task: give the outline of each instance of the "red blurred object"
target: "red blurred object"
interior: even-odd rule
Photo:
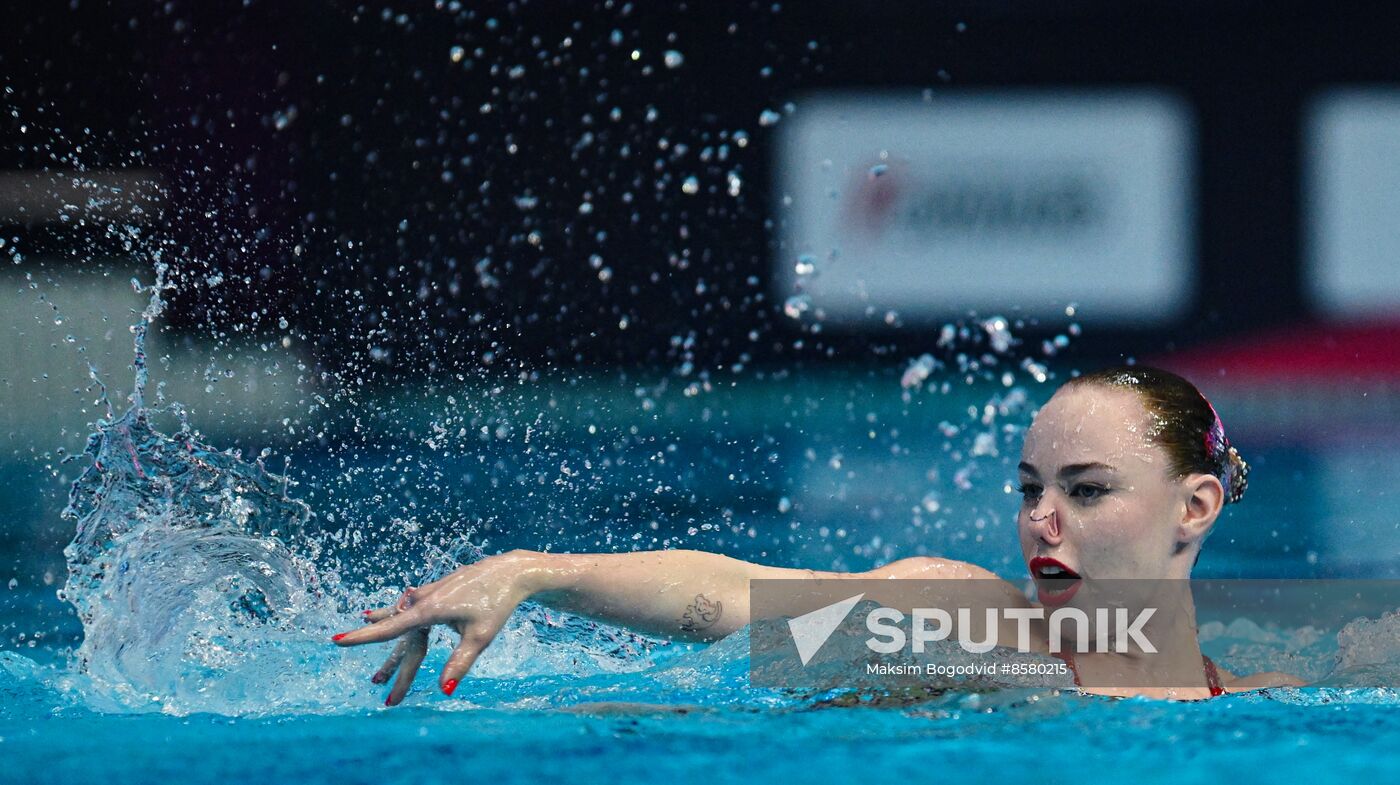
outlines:
[[[1257,383],[1322,382],[1345,383],[1360,381],[1400,379],[1400,319],[1348,323],[1311,322],[1224,340],[1172,354],[1143,359],[1143,363],[1168,369],[1199,383]]]

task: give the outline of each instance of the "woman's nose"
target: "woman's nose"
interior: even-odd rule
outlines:
[[[1040,500],[1030,511],[1028,515],[1033,530],[1036,535],[1050,544],[1057,544],[1061,537],[1061,521],[1054,505],[1046,496],[1042,496]]]

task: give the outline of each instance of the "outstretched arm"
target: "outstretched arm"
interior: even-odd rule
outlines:
[[[524,554],[527,567],[521,577],[532,598],[548,606],[648,633],[686,640],[716,640],[739,629],[749,622],[748,581],[755,578],[792,578],[837,577],[845,574],[764,566],[713,553],[691,550],[673,550],[615,554]]]
[[[649,551],[618,554],[553,554],[519,550],[490,557],[462,568],[440,580],[408,591],[394,607],[365,612],[369,626],[333,638],[338,645],[349,646],[404,637],[373,680],[380,683],[399,671],[387,703],[393,706],[406,694],[426,652],[428,628],[437,623],[451,624],[462,636],[440,677],[440,687],[449,695],[521,601],[532,598],[552,607],[654,634],[689,640],[717,640],[749,623],[749,580],[771,578],[982,578],[995,576],[982,569],[965,563],[925,557],[907,558],[866,573],[842,573],[764,566],[713,553],[690,550]]]
[[[749,581],[755,579],[794,579],[996,577],[980,567],[950,560],[920,557],[901,560],[868,572],[846,573],[764,566],[713,553],[693,550],[670,550],[616,554],[550,554],[517,552],[526,565],[521,576],[532,598],[552,607],[648,633],[689,640],[716,640],[738,630],[750,622]]]

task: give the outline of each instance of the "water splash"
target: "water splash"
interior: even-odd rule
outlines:
[[[284,656],[269,640],[305,638],[305,630],[326,627],[325,597],[312,562],[317,553],[303,533],[313,516],[307,506],[289,495],[290,482],[235,452],[221,452],[196,440],[178,404],[161,411],[145,405],[148,378],[146,340],[151,324],[163,312],[167,267],[158,263],[155,284],[136,290],[151,292],[148,304],[134,328],[134,384],[129,408],[117,415],[104,385],[98,384],[108,416],[98,421],[84,452],[92,461],[72,485],[64,517],[76,523],[75,537],[65,550],[69,576],[60,597],[73,605],[84,627],[85,639],[75,655],[75,667],[120,703],[132,708],[151,704],[199,706],[201,696],[217,694],[227,699],[251,698],[269,671],[258,662]],[[168,413],[180,418],[180,431],[169,436],[155,428],[152,417]]]
[[[64,551],[70,573],[59,597],[73,605],[84,627],[84,639],[74,657],[70,676],[49,681],[50,686],[79,693],[82,704],[103,711],[159,710],[172,713],[266,714],[297,710],[352,709],[367,705],[368,678],[386,652],[374,647],[345,651],[326,645],[329,634],[358,623],[346,609],[389,604],[391,596],[367,596],[341,583],[338,563],[322,552],[310,507],[290,495],[291,480],[267,470],[261,455],[250,463],[238,451],[221,451],[198,441],[180,404],[149,407],[146,341],[151,325],[163,311],[167,268],[157,264],[155,284],[135,289],[151,296],[134,328],[134,381],[129,407],[118,414],[95,368],[89,371],[108,416],[98,421],[83,453],[91,462],[72,485],[64,517],[77,525],[74,538]],[[662,642],[527,603],[515,615],[477,665],[481,674],[504,675],[614,672],[647,667],[647,655]],[[486,556],[465,534],[448,547],[431,549],[419,582],[431,581]],[[455,641],[439,630],[428,665],[444,660]],[[180,424],[175,434],[162,433],[152,420],[172,414]],[[29,674],[29,661],[6,665]]]

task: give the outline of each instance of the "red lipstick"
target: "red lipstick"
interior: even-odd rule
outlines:
[[[1082,584],[1081,576],[1062,562],[1049,557],[1037,556],[1029,561],[1030,571],[1036,583],[1040,601],[1046,606],[1061,605],[1069,602]]]

